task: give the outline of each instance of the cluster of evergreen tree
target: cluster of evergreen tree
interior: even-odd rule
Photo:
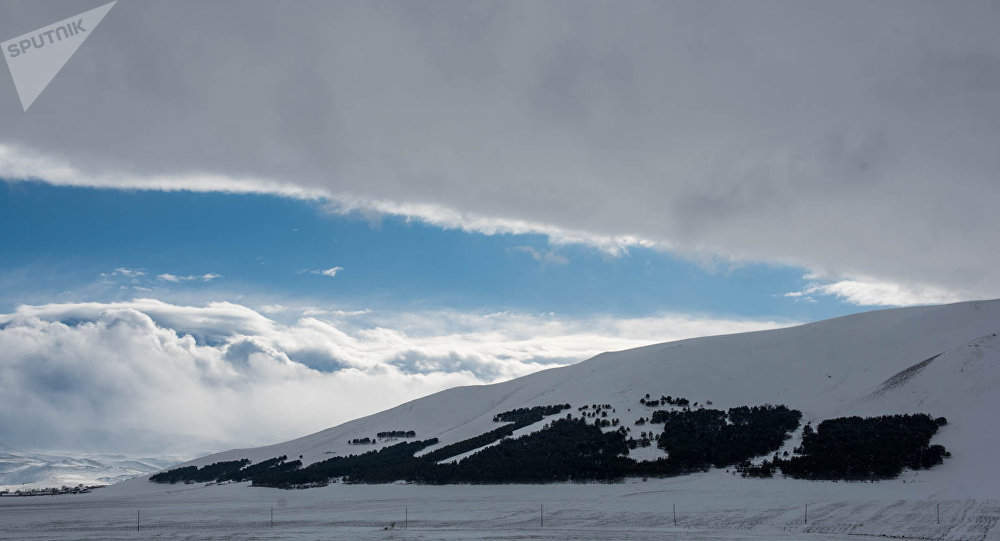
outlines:
[[[300,468],[302,464],[301,460],[286,462],[287,456],[272,458],[250,466],[250,459],[242,459],[234,461],[217,462],[200,468],[193,466],[178,468],[155,474],[150,477],[151,481],[161,483],[194,482],[201,482],[246,481],[264,474],[292,471]]]
[[[199,468],[195,466],[189,466],[166,471],[155,474],[150,477],[150,481],[161,483],[194,482],[207,482],[216,481],[239,470],[251,462],[247,458],[234,461],[230,461],[218,462]]]
[[[637,462],[627,456],[629,448],[651,443],[655,436],[651,430],[638,440],[628,438],[625,426],[613,432],[604,432],[598,424],[606,419],[596,419],[594,424],[570,415],[552,422],[540,431],[517,438],[504,440],[456,463],[436,464],[441,460],[475,449],[509,435],[518,424],[531,424],[535,418],[514,410],[517,422],[417,457],[413,454],[437,441],[403,443],[355,456],[335,457],[300,470],[253,478],[253,485],[285,488],[320,485],[339,477],[346,482],[379,483],[400,480],[431,484],[454,483],[527,483],[575,480],[610,480],[632,475],[677,475],[718,465],[738,464],[746,459],[778,449],[788,433],[798,425],[799,413],[782,406],[764,406],[752,408],[735,408],[729,412],[680,412],[664,421],[673,436],[656,438],[671,454],[666,458],[651,462]],[[680,440],[694,438],[700,447],[686,446]]]
[[[250,466],[246,460],[215,464],[201,468],[188,467],[157,474],[152,480],[160,482],[230,480],[251,480],[253,485],[284,488],[320,486],[336,480],[363,483],[382,483],[403,480],[424,483],[526,483],[577,480],[610,480],[632,475],[677,475],[710,467],[737,464],[778,449],[789,431],[797,427],[801,413],[782,406],[770,406],[733,408],[727,412],[713,410],[654,412],[654,419],[664,424],[664,432],[658,436],[652,431],[641,434],[639,439],[629,438],[627,426],[607,433],[600,429],[609,419],[600,417],[593,423],[569,414],[548,424],[540,431],[514,439],[505,439],[518,429],[566,409],[568,404],[511,410],[497,415],[495,421],[510,423],[484,434],[446,446],[417,458],[416,453],[437,443],[437,439],[404,442],[356,455],[332,458],[303,467],[300,460],[288,462],[286,457],[278,457]],[[669,455],[653,462],[637,462],[627,456],[628,449],[650,444],[654,439]],[[442,460],[498,442],[456,463],[437,464]]]
[[[590,405],[585,405],[578,408],[584,418],[607,418],[610,410],[611,413],[615,413],[615,409],[609,404],[594,404]],[[617,426],[617,422],[613,425]]]
[[[435,476],[417,481],[440,483],[538,483],[575,480],[608,480],[621,478],[631,473],[636,461],[626,457],[627,448],[622,431],[606,432],[582,419],[563,418],[553,421],[546,429],[515,439],[506,440],[464,459],[458,463],[434,471]]]
[[[299,470],[254,478],[253,485],[286,488],[322,485],[330,479],[341,478],[344,482],[363,483],[385,483],[400,480],[432,484],[461,483],[528,483],[561,481],[577,479],[597,480],[621,478],[634,468],[635,462],[623,455],[628,452],[621,432],[606,433],[580,419],[563,419],[553,422],[541,431],[499,443],[456,463],[436,464],[435,452],[415,458],[413,454],[438,440],[399,444],[355,456],[335,457]]]
[[[664,424],[663,432],[657,437],[657,445],[668,453],[667,460],[680,471],[693,471],[739,464],[747,459],[777,450],[798,426],[802,415],[799,411],[790,409],[783,405],[760,406],[731,408],[728,412],[711,409],[702,409],[687,411],[655,411],[651,422]]]
[[[906,466],[915,469],[926,469],[941,463],[950,455],[942,445],[930,445],[930,439],[947,421],[942,417],[935,419],[925,414],[889,415],[871,418],[849,417],[826,420],[820,423],[815,431],[808,425],[804,427],[802,445],[796,449],[796,455],[786,459],[775,457],[771,468],[779,468],[783,474],[804,479],[849,480],[874,480],[896,478]]]
[[[648,433],[644,431],[640,433],[638,440],[637,438],[630,437],[625,441],[630,449],[635,449],[639,447],[647,447],[651,446],[652,442],[655,438],[655,436],[652,431]]]
[[[515,423],[506,425],[480,435],[448,445],[442,447],[426,454],[421,457],[435,462],[459,455],[489,444],[511,435],[515,430],[527,425],[520,425]]]
[[[363,445],[374,444],[378,442],[375,438],[364,437],[366,438],[357,438],[349,440],[348,443],[351,445]]]
[[[765,459],[759,464],[754,464],[748,459],[735,468],[743,477],[762,478],[771,478],[777,469],[776,462],[780,459],[776,456],[773,461]]]
[[[249,460],[211,464],[200,469],[193,466],[175,469],[152,476],[151,481],[164,483],[181,481],[198,482],[223,481],[227,480],[242,481],[251,480],[253,485],[286,488],[324,485],[332,479],[341,478],[349,482],[365,482],[372,483],[389,482],[401,479],[423,482],[462,482],[460,477],[467,473],[455,473],[454,465],[436,465],[438,461],[476,449],[511,435],[516,430],[535,423],[548,416],[570,408],[568,404],[515,409],[497,414],[493,421],[510,423],[487,433],[443,447],[420,457],[414,457],[415,453],[438,442],[437,438],[415,442],[405,442],[360,454],[331,458],[303,468],[300,460],[287,462],[287,456],[277,457],[249,466]],[[378,437],[415,437],[415,431],[389,431],[378,433]],[[348,442],[352,444],[375,444],[376,438],[356,438]],[[601,428],[593,427],[599,433]]]
[[[287,455],[282,456],[262,461],[222,475],[218,477],[218,481],[231,481],[240,482],[247,481],[259,476],[267,474],[274,474],[296,470],[302,466],[301,460],[296,460],[286,463]]]
[[[607,409],[613,409],[610,404],[586,404],[578,408],[579,412],[585,410],[592,408],[596,410]]]
[[[399,430],[395,430],[391,431],[385,431],[377,433],[377,438],[412,438],[416,436],[416,432],[412,430],[407,431]]]
[[[446,475],[445,471],[454,469],[451,464],[437,465],[438,461],[473,450],[508,436],[518,429],[540,421],[546,416],[555,414],[570,408],[568,404],[515,409],[499,413],[494,417],[493,421],[511,423],[487,433],[443,447],[419,457],[412,456],[417,452],[439,442],[436,438],[424,441],[403,443],[358,455],[332,458],[296,471],[252,478],[254,486],[273,486],[283,488],[298,486],[317,486],[339,476],[348,482],[370,483],[389,482],[401,479],[422,482],[459,482],[454,474]]]
[[[690,405],[690,401],[686,398],[678,397],[673,397],[669,395],[664,395],[659,398],[651,398],[650,394],[646,393],[645,397],[639,399],[640,404],[650,407],[658,407],[662,404],[680,407],[686,407]]]
[[[560,413],[562,411],[571,407],[568,403],[558,405],[539,406],[527,408],[521,408],[499,413],[493,417],[493,422],[510,422],[524,426],[540,421],[544,417]]]
[[[418,476],[419,471],[428,466],[428,461],[422,457],[418,458],[413,456],[417,452],[439,441],[435,438],[413,442],[403,442],[377,450],[373,450],[359,455],[350,455],[346,457],[333,457],[297,470],[269,473],[253,477],[251,485],[281,488],[320,486],[327,484],[331,479],[341,478],[349,482],[372,483],[387,483],[402,479],[411,480]]]
[[[571,407],[569,404],[559,405],[541,406],[529,408],[520,408],[500,413],[494,416],[493,422],[507,422],[511,423],[477,436],[451,444],[442,447],[424,455],[423,458],[436,462],[471,451],[512,435],[517,430],[540,421],[546,416],[553,415]]]

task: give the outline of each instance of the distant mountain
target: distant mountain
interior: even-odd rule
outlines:
[[[88,486],[113,484],[138,476],[148,474],[173,465],[179,461],[175,458],[129,457],[122,455],[94,454],[71,455],[40,453],[24,451],[0,444],[0,490],[12,490],[34,488],[49,488],[82,484]]]
[[[453,388],[295,440],[259,448],[234,450],[203,457],[186,464],[201,466],[216,462],[246,458],[255,463],[283,455],[307,465],[334,457],[376,449],[402,441],[436,439],[440,442],[416,453],[429,453],[502,427],[494,418],[498,413],[524,407],[569,404],[571,413],[579,417],[582,406],[599,404],[634,436],[645,430],[662,430],[662,426],[635,425],[665,406],[650,407],[641,403],[649,393],[651,401],[663,396],[682,397],[701,406],[723,409],[746,405],[781,404],[802,412],[803,425],[837,417],[913,413],[925,413],[948,420],[932,441],[944,445],[953,455],[941,465],[921,473],[921,481],[963,488],[1000,486],[1000,471],[993,467],[1000,442],[1000,433],[993,424],[1000,400],[1000,300],[946,305],[875,311],[785,329],[684,340],[600,355],[575,365],[547,370],[499,384]],[[629,456],[641,461],[667,456],[654,445],[631,450]],[[414,431],[413,438],[379,438],[379,432]],[[513,436],[535,432],[554,417],[519,429]],[[781,449],[789,451],[801,442],[800,429]],[[443,458],[442,463],[476,454],[482,448]],[[357,444],[367,438],[377,444]]]

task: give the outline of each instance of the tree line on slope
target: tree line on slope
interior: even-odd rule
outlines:
[[[419,465],[410,463],[414,453],[438,443],[437,438],[420,442],[406,442],[381,449],[344,457],[334,457],[301,469],[301,460],[286,462],[286,456],[269,459],[255,465],[244,467],[251,462],[247,459],[216,463],[202,467],[189,466],[159,473],[150,477],[151,481],[160,483],[241,481],[253,480],[255,485],[288,487],[323,484],[330,479],[337,477],[357,478],[372,482],[395,469],[377,468],[372,465],[402,460],[398,466],[414,470]],[[540,421],[545,417],[570,408],[569,404],[516,408],[494,416],[494,422],[511,422],[487,433],[446,446],[420,457],[418,461],[432,463],[465,453],[509,436],[516,430]],[[368,438],[352,440],[348,443],[375,443]],[[415,436],[415,431],[405,431],[407,437]],[[375,476],[371,472],[380,469],[384,471]],[[392,431],[391,434],[403,431]]]
[[[669,395],[662,396],[659,398],[652,398],[648,392],[643,398],[640,398],[639,403],[648,407],[659,407],[661,404],[680,407],[687,407],[691,405],[690,401],[686,398],[680,397],[673,397]],[[697,402],[695,402],[694,406],[698,406]],[[712,404],[709,401],[707,405]]]
[[[507,422],[511,423],[477,436],[445,446],[423,455],[422,458],[435,462],[463,454],[500,440],[511,435],[517,430],[538,422],[542,420],[547,416],[551,416],[571,407],[568,403],[560,405],[540,406],[528,408],[519,408],[498,414],[493,417],[493,422]]]
[[[356,438],[347,441],[349,445],[374,445],[379,443],[380,438],[383,442],[388,441],[393,441],[402,438],[412,438],[416,437],[416,432],[413,430],[394,430],[390,431],[386,431],[378,432],[376,436],[372,437]]]
[[[539,431],[514,439],[507,439],[463,459],[456,464],[443,464],[421,472],[412,481],[438,484],[463,483],[497,484],[502,483],[541,483],[577,480],[607,480],[618,479],[628,475],[635,461],[624,456],[627,452],[624,436],[620,431],[606,432],[580,418],[567,417],[555,420]]]
[[[378,432],[377,435],[378,438],[412,438],[416,436],[416,432],[413,430],[393,430],[391,431],[386,431]]]
[[[541,406],[518,408],[497,414],[493,418],[493,422],[510,422],[524,426],[537,422],[547,416],[555,415],[564,410],[572,408],[570,404],[560,404],[556,405]]]
[[[599,424],[569,415],[546,424],[541,430],[516,438],[507,438],[515,429],[540,421],[545,413],[558,413],[569,406],[522,408],[496,415],[496,420],[515,419],[513,423],[420,456],[415,454],[438,443],[438,439],[400,443],[360,454],[331,458],[302,468],[300,461],[286,462],[284,456],[247,467],[248,460],[213,464],[199,469],[192,466],[158,474],[150,479],[161,482],[228,480],[250,480],[254,486],[297,488],[325,485],[330,482],[385,483],[402,480],[430,484],[463,483],[538,483],[562,481],[612,480],[632,476],[670,476],[734,465],[748,476],[779,468],[788,475],[811,479],[896,476],[904,466],[929,467],[948,455],[942,446],[928,446],[929,439],[944,420],[933,420],[926,416],[899,416],[871,419],[849,418],[824,421],[816,433],[807,425],[799,456],[786,460],[776,459],[761,466],[750,466],[749,459],[777,451],[799,424],[801,413],[782,405],[744,406],[725,411],[705,409],[653,413],[654,421],[664,425],[655,442],[668,456],[652,461],[637,461],[627,456],[630,444],[625,427],[605,433]],[[437,464],[442,460],[492,444],[455,463]]]
[[[207,482],[216,481],[239,470],[251,462],[245,458],[241,460],[216,462],[199,468],[195,466],[187,466],[155,474],[150,477],[150,481],[161,483],[194,482]]]
[[[667,459],[683,470],[694,470],[735,465],[746,459],[772,452],[780,448],[783,443],[799,425],[801,413],[781,405],[749,406],[734,407],[727,411],[704,409],[685,411],[655,411],[650,422],[664,425],[663,432],[657,437],[657,446],[669,453]]]
[[[904,414],[864,418],[854,416],[822,421],[815,430],[808,424],[802,430],[802,444],[794,450],[794,455],[788,458],[776,456],[757,465],[746,463],[737,469],[745,476],[770,477],[778,470],[783,474],[796,478],[820,480],[878,480],[895,478],[907,467],[914,469],[926,469],[942,463],[950,454],[942,445],[930,445],[930,440],[940,427],[948,424],[944,417],[935,418],[925,414]]]
[[[654,462],[639,462],[627,456],[629,445],[624,427],[605,433],[601,428],[601,418],[592,423],[571,414],[547,424],[542,430],[515,439],[506,439],[454,463],[437,464],[437,460],[482,447],[485,441],[508,431],[514,424],[415,458],[412,454],[437,442],[437,440],[400,444],[355,456],[335,457],[300,470],[265,475],[253,479],[254,486],[271,486],[281,488],[322,485],[333,478],[346,482],[381,483],[402,480],[439,485],[448,483],[540,483],[557,481],[607,481],[635,475],[674,475],[706,469],[714,465],[736,465],[745,459],[778,449],[790,431],[796,429],[801,414],[784,406],[733,407],[728,413],[716,410],[677,411],[663,417],[666,431],[658,437],[658,444],[673,454]],[[524,409],[508,415],[497,415],[496,419],[517,419],[519,424],[536,422],[538,411],[558,412],[566,408],[536,410],[536,415],[528,415]]]

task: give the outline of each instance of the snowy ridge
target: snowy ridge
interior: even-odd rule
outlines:
[[[169,458],[133,458],[121,455],[97,454],[80,455],[46,454],[23,451],[0,444],[0,490],[55,488],[66,486],[72,487],[82,484],[86,486],[113,484],[142,475],[146,475],[177,463],[180,460]]]
[[[547,370],[499,384],[453,388],[295,440],[259,448],[234,450],[207,456],[189,463],[198,465],[247,457],[254,462],[285,454],[290,458],[302,455],[305,464],[380,447],[347,445],[349,439],[369,437],[382,430],[416,430],[417,439],[440,438],[440,444],[429,450],[475,436],[500,426],[491,420],[496,413],[520,407],[570,403],[575,416],[583,404],[610,404],[624,425],[631,427],[633,437],[646,428],[633,425],[638,417],[649,417],[654,409],[638,404],[644,394],[680,396],[721,409],[742,405],[778,403],[803,411],[803,422],[848,415],[872,415],[894,413],[927,413],[950,420],[933,441],[945,445],[953,455],[944,465],[925,472],[905,474],[959,493],[993,491],[1000,485],[1000,473],[991,467],[1000,436],[990,423],[1000,405],[1000,301],[994,300],[870,312],[784,329],[686,340],[603,354],[574,365]],[[657,451],[646,448],[637,458],[651,458]]]

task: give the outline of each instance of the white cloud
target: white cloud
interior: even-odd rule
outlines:
[[[344,268],[337,266],[326,269],[321,269],[311,270],[307,271],[312,274],[316,274],[331,277],[335,277]]]
[[[909,306],[927,304],[939,304],[957,302],[971,298],[971,294],[947,290],[942,288],[925,285],[912,285],[860,279],[851,279],[825,284],[814,283],[799,291],[787,292],[783,296],[807,302],[816,302],[814,296],[834,296],[853,304],[864,306]]]
[[[816,303],[816,299],[810,295],[818,290],[812,288],[814,286],[810,286],[803,290],[784,293],[783,296],[787,298],[791,298],[797,302]]]
[[[779,326],[777,322],[710,318],[672,314],[622,320],[612,318],[562,319],[549,315],[456,312],[410,313],[329,310],[321,317],[304,316],[282,325],[245,306],[215,302],[201,307],[174,305],[151,299],[138,299],[131,302],[22,305],[12,314],[0,315],[0,396],[0,441],[25,447],[59,446],[97,447],[110,440],[122,451],[140,438],[144,445],[211,440],[244,445],[268,443],[318,430],[451,386],[504,380],[548,367],[579,361],[599,352],[700,335],[746,331]]]
[[[261,313],[268,314],[277,314],[285,312],[293,309],[294,308],[285,305],[279,304],[268,304],[266,305],[261,305],[258,309]]]
[[[145,275],[146,274],[143,270],[120,267],[115,269],[109,273],[102,273],[101,276],[105,277],[118,276],[122,276],[128,278],[137,278]]]
[[[29,150],[7,141],[0,145],[0,178],[12,180],[38,180],[59,185],[69,186],[168,191],[181,191],[239,193],[265,193],[303,199],[316,199],[326,195],[324,190],[314,189],[310,190],[252,178],[237,178],[227,175],[205,174],[143,175],[115,173],[107,174],[88,173],[45,153]]]
[[[637,247],[671,249],[671,244],[665,241],[657,241],[628,234],[604,234],[583,228],[567,228],[542,219],[528,220],[457,210],[441,204],[413,203],[404,203],[382,199],[364,198],[342,195],[328,195],[327,211],[343,215],[354,213],[397,216],[447,229],[454,229],[487,235],[514,234],[544,234],[554,245],[583,244],[595,247],[612,256],[622,256],[629,253],[629,248]]]
[[[201,275],[189,275],[183,276],[166,273],[157,274],[157,278],[162,281],[177,283],[198,280],[206,282],[222,277],[220,274],[212,273],[208,273]]]
[[[20,179],[37,180],[59,185],[103,188],[238,193],[261,193],[308,200],[324,199],[326,210],[335,214],[346,215],[354,213],[373,216],[384,215],[397,216],[438,227],[488,235],[507,234],[539,234],[547,236],[554,244],[586,244],[597,248],[612,256],[626,255],[630,247],[642,247],[668,249],[670,244],[626,234],[603,234],[583,229],[566,228],[543,220],[526,220],[458,210],[445,205],[394,201],[387,199],[362,197],[320,187],[306,189],[281,182],[247,178],[236,178],[223,175],[183,174],[167,176],[142,176],[131,174],[112,174],[83,171],[61,161],[58,157],[28,150],[0,140],[0,178],[16,181]]]
[[[547,265],[565,265],[569,263],[569,259],[553,250],[541,251],[531,246],[519,246],[513,248],[513,250],[525,253],[531,256],[534,260]]]

